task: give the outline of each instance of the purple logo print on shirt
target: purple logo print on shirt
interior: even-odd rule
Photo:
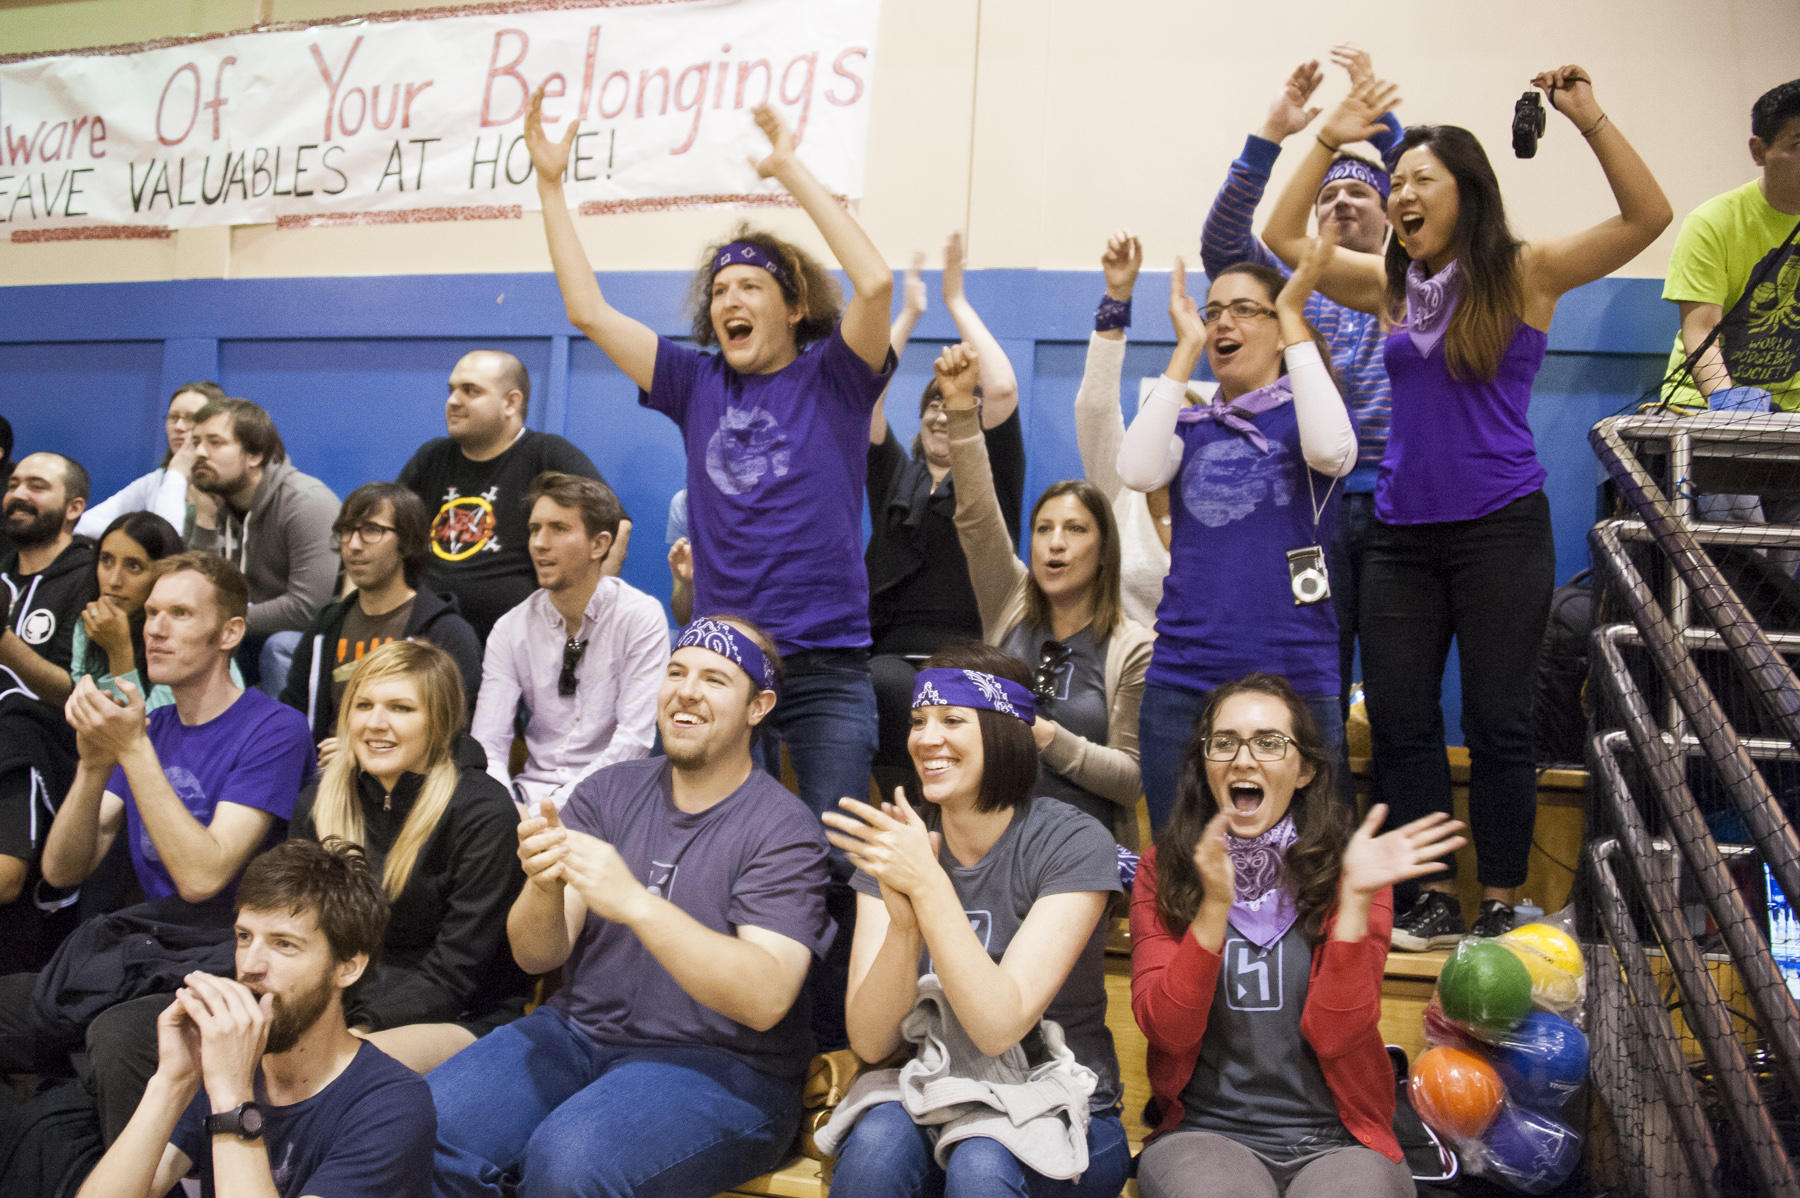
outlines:
[[[190,771],[180,765],[169,765],[164,767],[164,775],[173,791],[193,817],[204,826],[209,825],[216,804],[209,799],[199,779]],[[152,864],[161,864],[161,857],[146,828],[141,835],[140,854],[143,860]]]
[[[727,409],[707,446],[706,467],[708,475],[721,492],[735,496],[751,491],[769,478],[783,478],[789,473],[792,452],[787,434],[775,417],[760,407]]]
[[[1265,455],[1241,437],[1232,436],[1205,444],[1189,463],[1182,477],[1182,499],[1189,513],[1207,528],[1219,528],[1249,515],[1266,499],[1272,498],[1277,506],[1288,507],[1292,497],[1287,445],[1273,442]]]

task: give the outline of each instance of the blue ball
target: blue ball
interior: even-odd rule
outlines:
[[[1547,1193],[1567,1181],[1580,1159],[1581,1137],[1573,1129],[1547,1116],[1509,1103],[1503,1109],[1487,1133],[1485,1144],[1486,1168],[1525,1194],[1538,1195]]]
[[[1490,1061],[1503,1080],[1514,1103],[1552,1115],[1561,1110],[1585,1080],[1590,1059],[1585,1034],[1564,1018],[1550,1012],[1535,1011],[1518,1024],[1490,1053]]]

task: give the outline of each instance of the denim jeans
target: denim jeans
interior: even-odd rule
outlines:
[[[915,1124],[901,1103],[891,1102],[872,1107],[861,1117],[844,1145],[830,1181],[833,1192],[856,1198],[1098,1198],[1116,1198],[1125,1183],[1130,1169],[1130,1149],[1118,1114],[1092,1115],[1087,1132],[1089,1166],[1077,1181],[1050,1179],[1026,1167],[1001,1142],[983,1137],[961,1141],[951,1151],[948,1167],[939,1167],[934,1160],[934,1143],[928,1129]]]
[[[500,1028],[453,1056],[427,1076],[438,1115],[436,1198],[511,1195],[507,1177],[518,1176],[521,1198],[625,1196],[707,1198],[777,1167],[794,1141],[801,1110],[802,1078],[779,1079],[760,1073],[724,1051],[709,1047],[634,1049],[601,1046],[559,1011],[543,1005],[530,1015]]]
[[[1328,549],[1331,596],[1339,624],[1340,636],[1339,646],[1341,699],[1340,708],[1342,718],[1347,719],[1350,693],[1355,677],[1355,659],[1363,565],[1369,536],[1375,521],[1373,492],[1345,493],[1341,500],[1331,544]]]
[[[1375,800],[1389,805],[1388,827],[1397,827],[1434,811],[1452,811],[1451,783],[1440,702],[1444,669],[1454,636],[1461,666],[1462,727],[1470,754],[1470,830],[1483,886],[1514,888],[1525,881],[1536,815],[1536,783],[1530,718],[1532,683],[1556,577],[1549,502],[1541,489],[1477,519],[1417,525],[1376,524],[1364,566],[1361,623],[1365,691],[1372,733]],[[1437,880],[1455,876],[1456,860],[1450,856]]]
[[[1173,814],[1178,796],[1182,766],[1188,744],[1212,694],[1147,684],[1140,704],[1139,739],[1141,777],[1152,828],[1159,832]],[[1328,748],[1335,754],[1338,795],[1354,800],[1354,788],[1348,770],[1340,695],[1334,694],[1302,696]]]

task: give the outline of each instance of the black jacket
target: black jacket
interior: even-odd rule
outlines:
[[[336,735],[337,713],[332,697],[331,645],[337,640],[356,594],[352,594],[323,608],[298,644],[280,701],[306,714],[315,743]],[[455,661],[463,679],[467,714],[473,712],[481,679],[482,647],[471,625],[460,615],[456,598],[422,588],[416,593],[405,631],[406,639],[424,639],[447,651]]]
[[[442,1022],[485,1015],[528,988],[529,980],[513,961],[506,933],[506,917],[525,880],[516,855],[517,812],[504,787],[480,769],[464,768],[448,806],[418,855],[406,885],[392,905],[379,964],[350,994],[346,1012],[349,1023],[378,1030],[420,1022]],[[424,782],[422,775],[405,774],[388,797],[371,778],[358,772],[358,788],[364,822],[364,848],[378,879]],[[289,835],[315,838],[313,811],[319,783],[316,778],[298,796]]]
[[[97,550],[93,540],[78,535],[42,572],[21,576],[16,549],[0,561],[0,603],[6,610],[5,625],[41,656],[66,671],[70,665],[74,625],[85,606],[99,596],[95,565]]]

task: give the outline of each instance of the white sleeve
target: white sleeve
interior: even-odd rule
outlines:
[[[158,486],[166,472],[157,470],[134,480],[118,492],[104,500],[87,508],[79,519],[75,531],[77,535],[97,539],[114,520],[127,513],[142,510],[157,510],[152,506]],[[182,517],[171,521],[179,533],[184,532],[185,509]],[[184,506],[186,479],[181,482]]]
[[[482,746],[487,758],[487,772],[504,787],[509,796],[514,795],[509,766],[513,735],[513,722],[522,689],[517,679],[513,657],[515,636],[497,627],[490,635],[483,658],[483,676],[470,729],[471,736]]]
[[[1355,468],[1358,452],[1356,434],[1343,401],[1316,344],[1311,339],[1286,348],[1284,353],[1293,392],[1298,429],[1303,455],[1311,469],[1334,479],[1344,477]]]
[[[1175,430],[1187,385],[1165,375],[1159,378],[1124,435],[1118,455],[1118,474],[1123,485],[1133,490],[1147,492],[1164,486],[1174,478],[1180,467],[1184,445]]]
[[[1118,449],[1126,428],[1120,404],[1120,379],[1126,356],[1127,340],[1106,338],[1095,332],[1090,338],[1082,379],[1074,403],[1077,442],[1086,478],[1100,489],[1110,502],[1116,500],[1120,489],[1116,468]]]
[[[167,520],[178,534],[184,534],[187,517],[187,494],[189,481],[187,477],[171,469],[164,468],[161,473],[154,497],[149,505],[150,510]]]

